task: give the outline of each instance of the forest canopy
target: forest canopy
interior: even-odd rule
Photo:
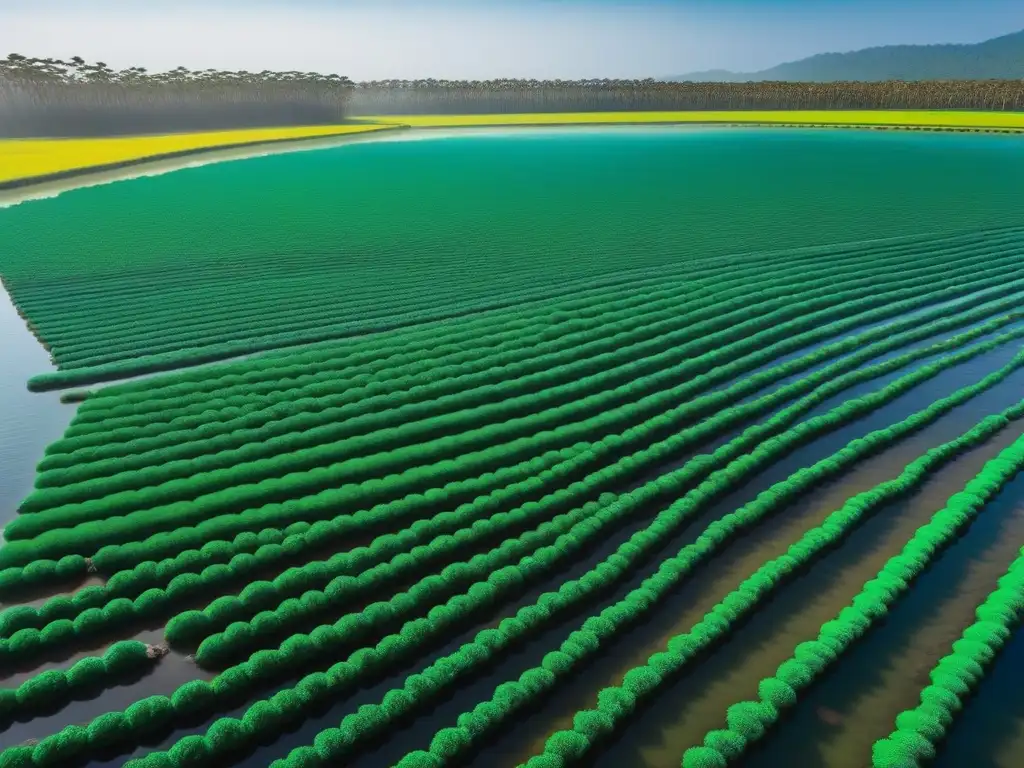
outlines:
[[[563,80],[503,79],[480,81],[431,79],[354,82],[343,75],[302,72],[191,70],[184,67],[152,74],[142,67],[115,70],[102,61],[91,64],[76,56],[66,61],[11,54],[0,62],[0,136],[88,136],[275,126],[334,124],[354,115],[524,113],[547,112],[698,110],[945,109],[1024,110],[1024,80],[839,82],[662,82],[652,78]]]

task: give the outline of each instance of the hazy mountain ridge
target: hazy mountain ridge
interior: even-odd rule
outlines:
[[[752,73],[739,73],[718,69],[662,78],[667,81],[739,82],[756,81],[825,81],[940,80],[1024,79],[1024,30],[974,44],[896,45],[874,47],[846,53],[824,53]]]

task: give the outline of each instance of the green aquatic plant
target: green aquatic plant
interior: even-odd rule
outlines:
[[[770,456],[777,456],[785,446],[776,444],[760,448],[762,459],[734,461],[731,466],[715,474],[655,518],[652,524],[632,537],[620,550],[590,572],[595,576],[588,580],[586,575],[542,596],[535,605],[519,610],[515,618],[520,624],[503,623],[496,629],[484,630],[457,652],[439,660],[421,674],[409,676],[403,689],[412,694],[413,708],[424,705],[442,690],[525,636],[532,634],[590,593],[624,577],[631,566],[668,536],[695,511],[699,502],[714,499],[730,484],[750,473]],[[473,603],[487,605],[493,601],[493,590],[486,590],[473,597],[470,590],[432,609],[427,617],[405,623],[400,632],[350,656],[349,660],[331,668],[344,673],[343,682],[333,685],[333,695],[344,695],[355,683],[352,674],[378,673],[377,664],[400,663],[415,643],[423,642],[422,631],[437,638],[461,621]],[[321,732],[325,739],[339,737],[336,750],[323,755],[318,748],[319,760],[336,759],[353,747],[356,741],[382,733],[385,726],[379,704],[346,717],[340,728]],[[533,556],[524,558],[518,568],[508,567],[494,573],[486,580],[493,588],[503,583],[495,578],[507,574],[515,585],[519,578],[534,579],[542,577],[555,561],[581,546],[580,538],[564,534],[554,545],[540,549]],[[690,466],[626,495],[588,520],[593,527],[602,520],[629,513],[630,507],[648,500],[656,487],[679,487],[679,472],[694,471]],[[956,403],[995,384],[1024,363],[1024,352],[1001,371],[947,399],[935,410],[936,414],[954,407]],[[650,603],[650,594],[640,594],[608,613],[614,623],[627,623],[635,617],[637,606]],[[504,702],[498,709],[510,709],[525,697],[520,683],[509,682],[498,687],[494,700]],[[249,669],[258,655],[267,654],[286,666],[275,671],[283,675],[295,672],[283,651],[260,651],[238,668]],[[873,399],[864,397],[864,402],[850,401],[834,410],[853,416],[869,406]],[[361,626],[365,618],[344,618],[342,626],[335,625],[335,638]],[[838,414],[830,412],[811,420],[820,430],[836,426]],[[876,392],[875,401],[884,400],[908,385],[895,383]],[[790,442],[801,443],[811,427],[791,430]],[[671,576],[658,574],[661,589],[667,589]],[[905,380],[929,376],[919,370],[904,376]],[[314,760],[309,748],[301,748],[302,759]],[[379,610],[376,604],[362,613],[369,618]],[[401,593],[391,603],[396,606],[408,599]],[[907,421],[918,428],[924,421],[918,417]],[[728,531],[715,530],[716,537],[728,538]]]
[[[536,658],[462,713],[396,759],[402,768],[462,763],[550,696],[584,678],[592,659],[609,652],[732,541],[970,402],[972,408],[1024,366],[1019,229],[678,261],[660,268],[614,269],[551,293],[510,290],[515,306],[104,388],[90,394],[64,437],[47,450],[37,483],[0,547],[0,594],[6,600],[28,587],[68,586],[90,573],[99,581],[48,599],[0,611],[0,664],[20,665],[150,626],[166,625],[166,638],[215,674],[0,753],[0,767],[59,766],[164,745],[130,765],[166,768],[227,761],[291,730],[328,707],[343,707],[330,727],[276,765],[337,765],[450,696],[545,637]],[[566,765],[619,734],[637,708],[657,698],[685,667],[717,644],[883,505],[914,493],[964,451],[980,445],[1024,414],[1020,403],[921,454],[886,481],[852,497],[724,597],[708,614],[595,697],[528,762],[531,768]],[[685,757],[695,766],[734,763],[908,587],[922,558],[900,561],[757,686],[757,697],[728,708],[724,723]],[[934,673],[922,713],[901,715],[891,742],[927,755],[995,655],[986,631],[1001,639],[1015,617],[1004,592]],[[23,685],[24,713],[37,715],[120,681],[101,660],[88,659],[66,671],[47,670]],[[48,327],[64,347],[65,362],[89,373],[132,313],[83,340],[88,313],[73,311]],[[804,447],[826,444],[867,419],[885,426],[816,453],[788,476],[708,522],[708,510]],[[375,312],[375,301],[427,306],[435,299],[419,288],[395,290],[359,282],[345,310]],[[197,340],[234,310],[229,302],[180,324],[180,339]],[[132,342],[159,349],[174,309],[160,305]],[[33,311],[52,311],[99,286],[82,284],[52,298],[35,289]],[[1000,367],[943,396],[927,394],[998,357]],[[287,323],[304,324],[314,304],[298,294]],[[286,253],[273,273],[284,276],[313,262]],[[1004,480],[992,474],[973,484],[971,493],[995,493]],[[22,689],[0,690],[0,713],[12,711]],[[188,293],[187,275],[167,276],[167,290]],[[114,282],[109,295],[128,302],[133,286]],[[398,674],[379,696],[353,696]],[[571,621],[552,644],[546,633]]]
[[[28,541],[10,541],[0,552],[0,564],[14,565],[23,560],[46,559],[55,555],[91,553],[102,546],[183,525],[201,516],[243,508],[271,490],[276,494],[310,492],[330,483],[343,483],[346,475],[369,472],[386,473],[402,466],[407,457],[418,454],[414,446],[343,463],[309,475],[276,479],[250,486],[232,487],[203,497],[201,502],[180,502],[161,508],[145,509],[112,519],[76,525],[73,530],[60,527],[61,515],[101,514],[102,510],[114,511],[109,498],[90,502],[97,510],[86,513],[81,511],[44,513],[23,516],[14,522],[24,526],[48,523],[52,528]],[[555,427],[547,440],[523,438],[535,452],[542,452],[554,437],[576,441],[638,415],[636,407],[623,406],[569,426]],[[485,448],[471,461],[464,453],[456,464],[460,476],[494,468],[499,454],[504,462],[522,459],[527,444],[514,440],[509,446]],[[503,429],[484,427],[466,439],[442,438],[431,443],[436,458],[450,457],[465,449],[467,439],[486,445],[520,426],[514,421]],[[523,419],[532,428],[542,428],[547,419],[556,424],[572,410],[605,408],[607,401],[616,397],[617,389],[602,396],[594,396]],[[872,295],[860,300],[870,306],[878,306],[883,315],[897,311],[900,294],[912,289],[899,289],[892,295],[869,291]],[[786,338],[796,348],[807,341],[790,335],[795,329],[784,323],[765,332]],[[812,313],[790,321],[798,327],[813,328],[822,320]],[[959,282],[950,289],[951,296],[962,295],[978,289],[979,284]],[[113,498],[124,496],[135,504],[147,504],[136,494],[114,494]],[[10,538],[19,535],[9,527],[4,534]],[[152,498],[161,492],[153,488],[145,493]],[[659,396],[651,395],[649,408],[655,406]],[[627,385],[623,391],[633,391],[635,385]],[[671,396],[667,392],[659,394],[662,400]],[[1010,290],[1004,279],[1000,287]],[[895,304],[884,304],[885,299],[893,300]],[[938,290],[935,300],[945,292]],[[999,279],[987,277],[982,282]],[[847,318],[853,324],[858,320]]]
[[[16,688],[0,688],[0,721],[14,718],[63,704],[117,682],[126,676],[143,670],[150,666],[163,655],[163,649],[152,647],[138,641],[121,641],[111,645],[101,657],[90,656],[77,661],[67,671],[47,670],[32,677]]]
[[[935,513],[930,521],[919,528],[900,553],[889,559],[880,571],[836,618],[822,625],[818,638],[797,645],[790,662],[806,667],[805,681],[793,686],[798,695],[842,655],[848,647],[871,628],[910,587],[911,581],[926,569],[932,560],[1024,467],[1024,438],[1020,438],[993,459],[959,492],[951,496],[944,507]],[[964,677],[974,682],[980,677],[980,664],[976,672],[966,669],[962,661],[973,661],[954,656],[945,666],[941,663],[932,674],[932,682],[959,697],[971,689]],[[916,761],[928,759],[935,756],[935,745],[919,730],[901,730],[875,755],[907,750],[906,756]],[[991,605],[978,609],[982,616],[999,616],[1005,621],[1015,619],[1017,612],[1024,604],[1018,593],[1010,593],[1008,602],[1006,592],[996,598]],[[765,735],[744,733],[729,723],[729,729],[742,736],[746,746]],[[765,730],[779,717],[777,710],[774,717],[764,719]],[[694,760],[702,760],[708,745],[695,754]],[[683,758],[683,767],[690,768],[689,749]],[[763,698],[758,702],[745,702],[744,706],[764,704]]]
[[[895,730],[887,737],[875,743],[872,750],[872,765],[876,768],[917,768],[933,755],[963,706],[963,700],[981,683],[986,671],[1015,629],[1024,611],[1024,548],[998,581],[998,586],[976,609],[976,621],[964,630],[962,637],[953,644],[951,654],[943,657],[929,673],[931,684],[921,691],[920,704],[899,714],[895,722]]]
[[[686,633],[670,639],[665,650],[654,654],[648,661],[627,673],[619,686],[603,690],[602,695],[622,694],[632,703],[627,709],[614,704],[580,712],[602,712],[610,719],[609,733],[625,721],[638,699],[653,694],[696,655],[719,641],[793,574],[805,567],[820,553],[840,542],[869,512],[919,487],[925,480],[960,453],[984,441],[1006,426],[1009,420],[1024,417],[1024,401],[999,415],[987,417],[972,429],[908,464],[899,476],[853,496],[819,526],[805,533],[785,554],[762,565],[710,611],[703,620]],[[888,428],[877,430],[767,489],[752,502],[708,526],[695,542],[661,564],[658,572],[618,604],[604,612],[611,624],[591,626],[598,631],[598,646],[583,653],[572,645],[573,635],[564,644],[580,662],[597,653],[602,645],[639,618],[629,607],[631,601],[640,600],[646,612],[700,561],[730,539],[739,528],[756,522],[801,489],[810,487],[821,478],[843,471],[854,460],[919,428],[970,395],[970,390],[929,407]],[[721,746],[719,758],[709,757],[710,744],[698,751],[696,760],[736,759],[751,732],[763,731],[762,714],[779,711],[796,703],[797,691],[811,682],[802,660],[809,660],[816,669],[832,658],[829,648],[816,646],[797,649],[802,661],[785,662],[775,677],[762,680],[758,689],[764,709],[745,707],[734,712],[735,721],[744,727],[716,733],[713,742]],[[492,728],[516,715],[518,707],[491,719]],[[559,670],[559,682],[572,675],[572,666]],[[487,731],[481,729],[473,738],[486,738]],[[636,678],[648,680],[648,685],[636,686]],[[545,748],[548,758],[558,750]]]

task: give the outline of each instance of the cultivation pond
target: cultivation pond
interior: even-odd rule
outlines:
[[[822,130],[623,128],[595,130],[515,130],[427,140],[367,139],[349,146],[191,168],[170,174],[82,189],[3,211],[4,278],[41,329],[62,327],[52,352],[64,368],[112,368],[121,374],[319,340],[518,301],[530,293],[566,291],[624,269],[653,269],[675,261],[900,236],[979,230],[1016,223],[1019,213],[1020,145],[1013,136],[950,135]]]
[[[303,572],[320,597],[299,609],[305,588],[282,579],[271,603],[232,605],[239,623],[268,608],[286,631],[213,634],[197,651],[182,620],[167,656],[88,691],[6,721],[0,697],[0,750],[93,722],[75,752],[60,753],[51,739],[17,765],[121,766],[127,758],[170,750],[144,765],[268,765],[305,746],[287,765],[522,765],[610,687],[693,626],[747,577],[856,494],[876,489],[934,447],[956,440],[990,414],[1012,414],[871,512],[836,545],[780,585],[727,638],[658,686],[586,754],[592,766],[667,768],[725,723],[728,706],[758,697],[758,683],[819,632],[954,494],[1022,438],[1024,377],[1024,214],[1019,206],[1024,146],[1017,137],[848,131],[647,127],[419,134],[302,153],[262,157],[72,191],[0,211],[0,273],[51,349],[44,351],[6,297],[0,297],[0,526],[10,525],[11,546],[0,550],[0,568],[93,553],[96,570],[0,594],[0,607],[50,605],[56,616],[76,616],[47,598],[111,580],[105,629],[0,660],[0,688],[14,687],[127,639],[160,645],[170,618],[299,565],[365,546],[386,531],[436,531],[438,548],[456,545],[446,532],[465,531],[458,557],[426,560],[373,589],[344,585],[344,605],[326,605],[331,561]],[[860,768],[918,694],[1024,544],[1024,476],[1003,488],[861,640],[848,647],[737,765]],[[466,517],[456,526],[435,516],[458,508],[483,518],[523,503],[472,508],[486,494],[551,475],[537,456],[586,456],[587,446],[618,432],[638,458],[578,497],[628,511],[583,545],[553,552],[554,570],[416,646],[412,657],[358,667],[357,683],[334,693],[330,677],[296,688],[299,678],[346,658],[328,639],[296,646],[294,638],[412,586],[419,577],[514,538],[537,524],[505,520],[499,536]],[[735,478],[658,538],[634,566],[440,691],[414,718],[360,706],[400,701],[390,692],[487,629],[561,585],[584,576],[705,477],[698,470],[677,489],[653,482],[703,465],[690,459],[739,444]],[[775,506],[663,594],[640,598],[637,621],[623,621],[575,671],[549,656],[585,620],[622,600],[712,524],[827,456],[848,463]],[[1014,768],[1024,747],[1024,702],[1013,682],[1024,670],[1024,644],[1017,632],[953,724],[936,765]],[[445,730],[506,683],[540,664],[565,676],[479,740]],[[210,707],[146,728],[138,707],[116,723],[93,719],[153,695],[171,696],[190,680],[215,680]],[[28,393],[26,380],[51,370],[51,352],[64,369],[38,388],[81,384],[95,390],[62,440],[76,410],[51,391]],[[295,521],[333,520],[370,507],[403,523],[362,522],[315,539]],[[172,602],[143,590],[201,570],[214,565]],[[289,550],[267,537],[258,570],[249,534],[289,526]],[[458,593],[473,580],[450,568],[434,591]],[[258,681],[238,697],[241,661],[262,648],[245,674]],[[366,619],[381,636],[402,626],[379,612]],[[691,431],[683,445],[658,455],[645,449]],[[756,468],[741,459],[756,449],[780,453]],[[359,710],[366,722],[316,737]],[[883,429],[897,430],[869,452],[864,439]],[[46,445],[42,491],[28,495]],[[251,705],[276,693],[277,714]],[[134,621],[112,598],[135,598]],[[238,552],[234,582],[219,564]],[[413,489],[394,505],[388,483]],[[246,740],[221,721],[239,717]],[[855,418],[828,421],[852,402]],[[215,632],[231,623],[210,609]]]

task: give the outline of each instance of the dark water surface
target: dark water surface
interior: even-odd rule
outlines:
[[[31,376],[54,369],[49,356],[18,315],[6,291],[0,288],[0,530],[15,517],[17,506],[33,487],[36,466],[46,446],[60,437],[73,417],[76,406],[61,404],[58,393],[30,393],[25,383]]]

